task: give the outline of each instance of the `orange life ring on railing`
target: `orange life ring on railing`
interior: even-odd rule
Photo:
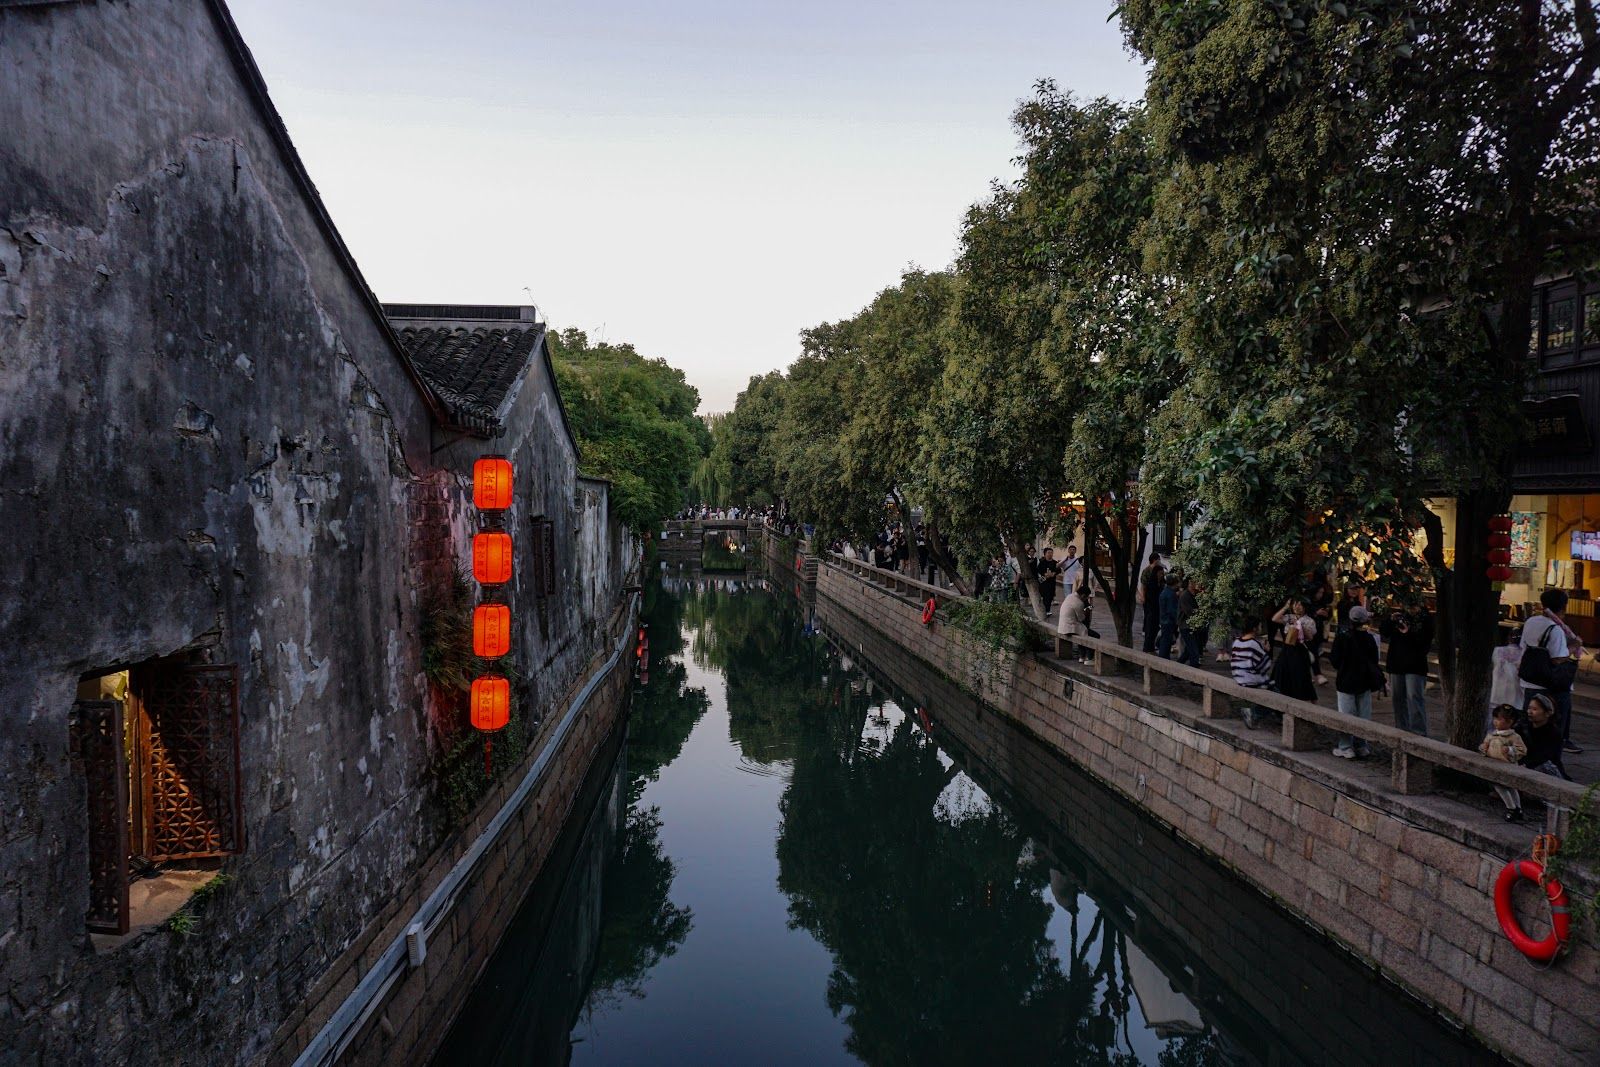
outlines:
[[[924,625],[930,625],[935,616],[937,604],[935,598],[931,597],[925,603],[922,614],[922,621]]]
[[[1570,911],[1567,895],[1558,880],[1544,880],[1544,867],[1531,860],[1513,860],[1504,867],[1497,877],[1493,893],[1495,911],[1502,929],[1515,948],[1535,962],[1549,962],[1565,947],[1570,935]],[[1542,885],[1550,907],[1552,930],[1546,938],[1536,941],[1524,932],[1516,918],[1511,901],[1513,885],[1522,878]]]

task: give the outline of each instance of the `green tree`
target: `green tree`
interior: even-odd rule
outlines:
[[[717,426],[711,453],[711,466],[718,485],[726,495],[724,502],[758,507],[780,502],[783,496],[773,445],[775,432],[784,418],[787,382],[781,372],[773,371],[765,375],[752,377],[738,396],[734,407]]]
[[[698,392],[686,382],[683,373],[659,359],[647,359],[628,344],[591,343],[583,331],[571,328],[557,333],[552,348],[558,386],[578,443],[583,472],[612,482],[611,508],[630,528],[647,532],[685,505],[698,464],[711,445],[709,433],[695,412],[699,402]]]
[[[1147,497],[1194,504],[1205,517],[1183,556],[1213,581],[1207,610],[1276,600],[1307,539],[1368,554],[1381,578],[1403,588],[1417,572],[1410,534],[1427,521],[1418,494],[1423,489],[1457,497],[1456,567],[1447,571],[1437,542],[1430,549],[1440,601],[1440,653],[1451,738],[1475,743],[1488,690],[1496,598],[1484,573],[1485,519],[1508,507],[1535,282],[1542,273],[1591,262],[1596,239],[1600,112],[1595,76],[1600,54],[1592,2],[1542,3],[1537,0],[1241,0],[1231,4],[1127,0],[1119,7],[1130,44],[1151,63],[1148,99],[1153,134],[1172,167],[1157,199],[1159,235],[1151,244],[1152,269],[1182,277],[1172,310],[1185,384],[1162,412],[1144,479]]]

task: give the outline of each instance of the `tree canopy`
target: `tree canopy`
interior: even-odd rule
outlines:
[[[659,359],[645,358],[629,344],[592,343],[582,330],[568,329],[556,333],[552,347],[558,386],[578,443],[583,473],[611,481],[611,508],[629,527],[642,531],[652,528],[684,506],[701,460],[711,448],[710,433],[696,413],[700,397],[681,372]]]

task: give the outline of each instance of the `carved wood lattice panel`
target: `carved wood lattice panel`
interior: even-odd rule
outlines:
[[[155,861],[226,855],[243,851],[243,834],[239,779],[237,668],[233,666],[192,666],[153,670],[141,685],[140,750],[142,758],[144,805],[143,854]]]
[[[74,706],[76,737],[85,772],[87,787],[89,882],[89,904],[85,923],[91,931],[119,934],[129,931],[128,863],[129,849],[128,788],[127,758],[124,743],[124,704],[119,701],[80,701]]]

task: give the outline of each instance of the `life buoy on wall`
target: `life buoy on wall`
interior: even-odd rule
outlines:
[[[935,616],[937,604],[935,598],[931,597],[925,603],[922,614],[922,621],[924,625],[930,625]]]
[[[1567,896],[1559,881],[1553,879],[1543,880],[1544,870],[1542,865],[1531,860],[1520,859],[1509,862],[1498,875],[1493,892],[1495,911],[1503,932],[1518,950],[1534,962],[1549,962],[1565,947],[1570,935],[1570,910]],[[1522,878],[1543,886],[1550,908],[1552,930],[1543,940],[1535,940],[1525,933],[1518,922],[1512,906],[1512,889]]]

